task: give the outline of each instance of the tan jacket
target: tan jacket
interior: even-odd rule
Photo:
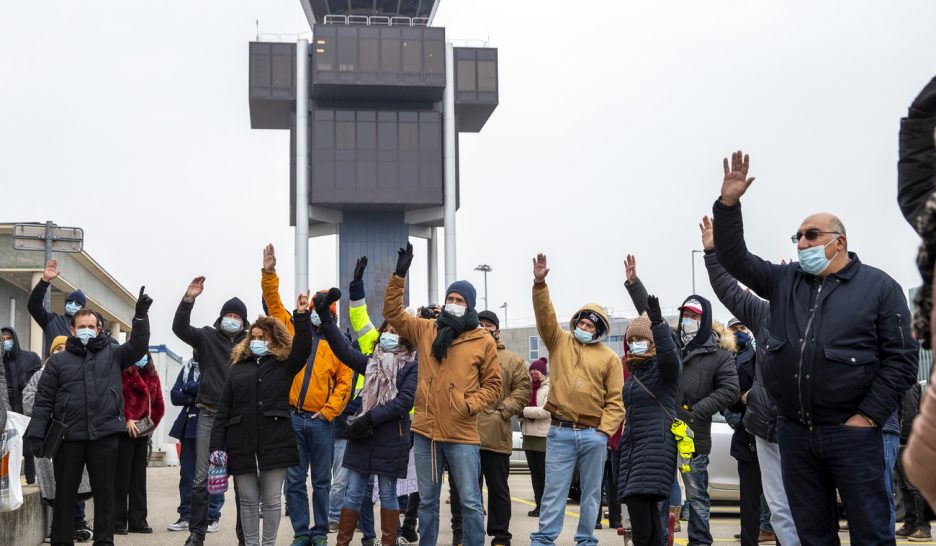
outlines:
[[[902,460],[905,467],[907,479],[917,488],[931,506],[936,504],[936,444],[936,382],[936,369],[934,369],[929,387],[921,404],[919,415],[914,419],[908,444],[904,451]]]
[[[582,344],[574,338],[573,334],[560,328],[549,294],[546,282],[533,285],[532,296],[538,332],[549,353],[551,386],[545,409],[560,419],[577,423],[584,426],[593,426],[610,437],[615,433],[625,414],[622,397],[623,371],[620,358],[605,343]],[[610,324],[604,309],[596,304],[588,304],[575,313],[570,321],[570,330],[575,329],[574,319],[583,310],[593,311],[603,318],[606,324]]]
[[[477,414],[497,399],[500,393],[501,379],[495,342],[483,327],[464,333],[455,338],[443,363],[436,360],[431,351],[438,329],[435,320],[417,318],[407,313],[403,308],[404,279],[393,274],[390,279],[385,294],[383,316],[396,329],[399,335],[413,343],[418,353],[418,383],[415,398],[415,410],[411,430],[433,441],[480,445]]]
[[[536,406],[529,406],[523,409],[522,432],[524,436],[537,437],[546,438],[551,424],[551,415],[543,407],[546,402],[550,388],[549,378],[546,378],[537,391],[536,398]]]
[[[529,403],[531,394],[531,379],[525,362],[519,355],[505,348],[503,342],[497,341],[497,354],[500,362],[501,384],[501,392],[497,399],[480,413],[478,421],[481,450],[511,455],[513,449],[512,436],[512,417],[520,415],[524,407]]]

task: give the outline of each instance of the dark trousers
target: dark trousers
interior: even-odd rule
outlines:
[[[510,455],[481,450],[480,457],[482,479],[487,483],[488,493],[488,502],[487,535],[493,537],[493,542],[500,544],[509,544],[512,536],[509,530],[511,515],[511,502],[508,481],[510,466]]]
[[[546,455],[545,451],[537,451],[525,450],[525,454],[530,472],[536,506],[538,508],[540,508],[544,488],[546,464],[545,463]]]
[[[742,546],[757,546],[760,532],[762,485],[759,466],[756,457],[752,456],[750,461],[738,461],[737,464],[740,483],[740,507],[741,541]]]
[[[417,527],[418,518],[419,496],[418,492],[409,494],[406,506],[403,522],[403,527],[409,530],[415,530]]]
[[[147,464],[147,452],[149,437],[132,438],[126,433],[120,433],[118,437],[118,455],[116,469],[116,478],[114,484],[114,528],[135,530],[148,527],[147,518],[146,474]]]
[[[643,496],[632,496],[625,499],[630,519],[633,544],[637,546],[663,546],[663,530],[660,525],[659,501]]]
[[[113,545],[113,503],[108,500],[113,499],[118,451],[118,435],[113,435],[93,441],[63,441],[53,462],[56,485],[56,497],[54,501],[51,539],[52,545],[72,545],[75,526],[75,505],[84,467],[87,465],[90,483],[94,497],[103,500],[94,504],[94,545]]]
[[[24,472],[27,482],[31,484],[35,482],[36,478],[35,460],[33,456],[25,453],[24,458]]]
[[[846,510],[851,543],[864,545],[895,544],[895,535],[889,521],[889,499],[883,486],[885,465],[882,431],[876,427],[848,427],[844,425],[813,426],[812,430],[801,423],[779,419],[778,426],[783,480],[797,532],[803,544],[838,545],[836,493],[837,488]]]
[[[605,488],[608,505],[608,517],[609,525],[613,528],[617,528],[621,526],[622,522],[622,514],[621,503],[618,498],[618,490],[619,458],[617,450],[609,450],[609,455],[606,460],[604,479]],[[601,511],[599,510],[598,520],[601,521],[602,517]]]
[[[902,462],[903,452],[906,446],[901,446],[898,458],[897,459],[896,472],[898,488],[902,499],[905,513],[904,524],[908,526],[930,531],[930,523],[927,517],[927,503],[917,488],[908,482],[904,471]]]

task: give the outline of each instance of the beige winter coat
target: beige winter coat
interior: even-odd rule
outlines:
[[[481,412],[478,421],[481,449],[502,454],[511,454],[513,446],[512,439],[512,416],[518,416],[529,402],[531,393],[531,379],[524,360],[519,355],[505,348],[504,343],[497,341],[497,352],[500,364],[501,382],[501,393],[496,401]]]
[[[530,406],[523,409],[523,419],[521,423],[521,428],[524,436],[537,437],[546,437],[551,425],[552,415],[543,408],[546,402],[550,388],[549,380],[545,379],[541,384],[536,395],[536,407]]]

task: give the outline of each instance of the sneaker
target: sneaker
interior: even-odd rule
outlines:
[[[912,535],[917,529],[916,525],[912,525],[904,523],[902,527],[896,531],[895,536],[898,537],[908,537]]]
[[[219,521],[212,521],[208,523],[207,532],[209,533],[217,533],[219,530]]]
[[[530,517],[538,518],[540,515],[540,511],[539,507],[537,507],[530,511],[526,514]]]
[[[329,528],[329,533],[336,533],[338,529],[339,525],[339,521],[331,521],[328,526]]]
[[[362,546],[377,546],[376,539],[372,538],[373,539],[362,539],[362,543],[361,541]]]
[[[418,534],[415,528],[403,526],[401,533],[402,537],[410,544],[418,544]]]
[[[398,546],[406,546],[410,544],[411,544],[405,537],[401,536],[400,535],[397,539],[396,544]]]
[[[311,538],[306,535],[302,535],[298,536],[295,536],[293,541],[289,546],[310,546],[311,542]]]
[[[204,538],[193,533],[189,535],[189,536],[184,546],[204,546]]]
[[[189,522],[186,520],[180,518],[177,522],[166,527],[168,531],[187,531],[189,528]]]
[[[312,545],[315,546],[328,546],[328,537],[323,535],[324,536],[317,536],[312,539]]]
[[[908,537],[909,541],[914,542],[920,542],[927,541],[931,540],[931,534],[930,530],[920,528],[915,532]]]
[[[86,529],[75,529],[73,533],[73,540],[76,542],[85,542],[89,540],[93,537],[93,533]]]

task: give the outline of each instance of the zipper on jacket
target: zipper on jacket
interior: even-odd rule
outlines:
[[[798,366],[798,394],[801,410],[801,416],[812,431],[812,424],[805,407],[803,399],[803,368],[806,345],[809,339],[809,332],[814,319],[815,314],[818,310],[820,302],[822,288],[824,284],[824,278],[818,287],[815,301],[806,326],[803,339],[801,346],[800,356]]]
[[[902,328],[902,317],[900,313],[896,314],[898,330],[901,342],[901,348],[906,348],[904,336]]]

